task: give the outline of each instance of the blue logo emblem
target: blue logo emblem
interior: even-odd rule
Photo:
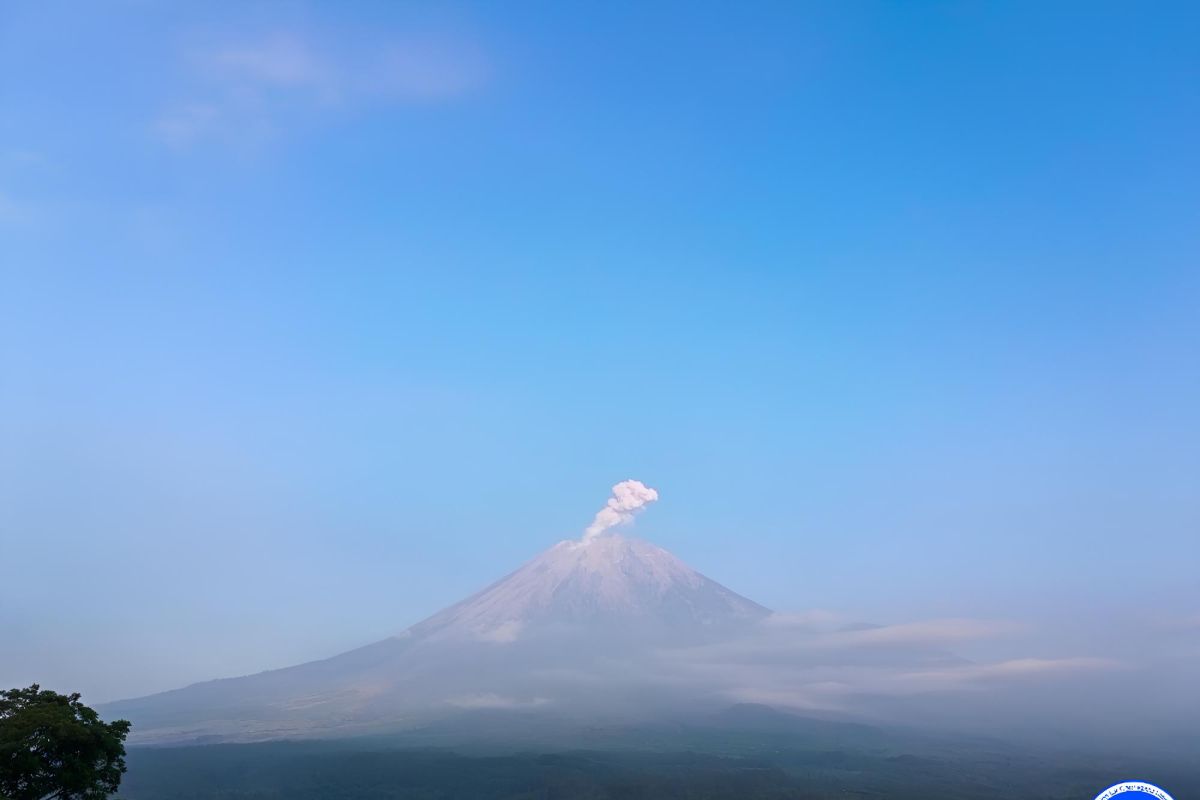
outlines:
[[[1095,800],[1173,800],[1170,794],[1155,785],[1140,781],[1129,781],[1116,784],[1106,789],[1096,796]]]

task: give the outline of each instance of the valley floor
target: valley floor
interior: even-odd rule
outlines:
[[[297,742],[131,749],[121,800],[572,800],[581,798],[745,800],[755,798],[801,799],[836,798],[953,798],[964,800],[999,798],[1089,799],[1111,783],[1134,778],[1153,780],[1179,798],[1200,796],[1200,776],[1191,764],[1119,764],[1106,759],[1054,758],[983,751],[937,755],[863,751],[782,748],[772,739],[756,752],[739,743],[739,753],[617,750],[492,755],[396,748],[363,741]]]

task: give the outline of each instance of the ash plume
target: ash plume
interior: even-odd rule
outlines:
[[[618,483],[612,487],[612,495],[585,531],[583,537],[584,542],[590,541],[613,527],[629,523],[647,505],[658,500],[658,492],[639,481],[630,479]]]

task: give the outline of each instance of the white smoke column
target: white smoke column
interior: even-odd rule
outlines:
[[[636,480],[626,480],[612,486],[612,495],[585,531],[583,541],[589,541],[612,527],[628,523],[648,504],[657,501],[659,496],[657,491]]]

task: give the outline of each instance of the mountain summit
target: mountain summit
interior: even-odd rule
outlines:
[[[496,583],[388,639],[324,660],[239,678],[211,681],[148,697],[110,704],[104,713],[129,718],[140,741],[245,740],[387,731],[423,723],[449,712],[480,708],[615,709],[624,703],[636,706],[662,696],[646,685],[660,665],[654,659],[661,648],[706,644],[739,634],[771,612],[697,572],[664,549],[643,541],[608,532],[581,540],[560,542]]]
[[[411,628],[408,633],[417,638],[450,638],[510,642],[526,636],[574,634],[591,638],[632,637],[659,638],[664,641],[701,640],[766,616],[770,611],[698,573],[669,552],[648,542],[611,533],[579,541],[562,541],[505,578]]]

